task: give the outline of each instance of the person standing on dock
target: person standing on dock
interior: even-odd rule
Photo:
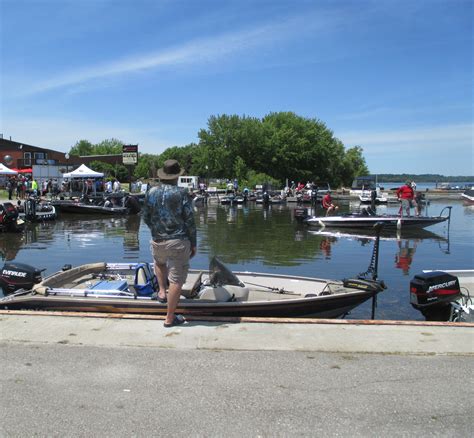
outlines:
[[[401,204],[399,210],[399,216],[403,216],[403,210],[407,211],[406,212],[407,216],[410,216],[410,211],[414,198],[414,192],[410,181],[407,182],[397,190],[397,197]]]
[[[158,170],[158,176],[162,184],[149,190],[146,194],[144,203],[143,216],[145,222],[152,232],[151,249],[154,261],[154,268],[160,289],[156,297],[162,303],[167,302],[167,313],[164,327],[170,327],[184,323],[186,319],[181,315],[175,315],[181,293],[182,287],[186,280],[189,267],[189,261],[196,253],[196,231],[192,203],[188,190],[177,186],[179,176],[183,175],[184,171],[176,160],[166,160],[163,167]],[[168,296],[166,297],[167,282],[169,282]]]

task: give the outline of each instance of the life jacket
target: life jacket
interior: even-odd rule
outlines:
[[[150,296],[159,289],[157,278],[150,268],[149,264],[145,263],[138,263],[135,269],[134,287],[136,291],[138,296]]]

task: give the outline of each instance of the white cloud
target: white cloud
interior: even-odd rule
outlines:
[[[386,153],[386,147],[395,147],[399,150],[407,150],[422,149],[426,151],[427,146],[430,150],[443,148],[447,150],[465,149],[470,146],[472,153],[474,124],[468,123],[463,124],[441,125],[405,130],[373,131],[365,131],[338,133],[338,137],[348,146],[359,145],[363,147],[365,153],[378,154]]]
[[[26,96],[70,86],[75,86],[99,79],[110,78],[133,73],[165,67],[175,67],[180,65],[199,64],[204,64],[218,60],[232,54],[262,46],[273,44],[285,39],[297,36],[301,38],[304,33],[320,28],[325,25],[323,17],[316,17],[312,20],[306,17],[293,17],[282,22],[263,25],[252,29],[245,29],[238,32],[216,35],[205,38],[199,38],[169,49],[141,55],[128,56],[116,61],[91,66],[71,72],[67,72],[25,88],[21,95]]]

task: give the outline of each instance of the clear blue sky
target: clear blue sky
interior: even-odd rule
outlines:
[[[371,173],[437,173],[445,175],[473,175],[473,0],[372,0],[311,0],[0,0],[1,32],[1,116],[0,133],[17,141],[67,151],[81,138],[96,143],[113,136],[127,143],[138,143],[140,152],[159,153],[171,146],[181,146],[198,141],[198,130],[205,128],[210,115],[235,114],[261,118],[270,112],[293,111],[300,116],[321,119],[347,147],[361,145]]]

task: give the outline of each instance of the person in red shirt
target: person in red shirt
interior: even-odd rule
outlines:
[[[322,205],[325,210],[326,208],[326,216],[328,216],[329,215],[331,211],[337,211],[339,207],[333,204],[332,200],[331,193],[329,190],[326,194],[322,199]]]
[[[407,216],[410,216],[410,211],[414,198],[414,192],[410,181],[407,182],[397,190],[397,198],[401,203],[399,211],[399,216],[403,216],[403,210],[405,209]]]

